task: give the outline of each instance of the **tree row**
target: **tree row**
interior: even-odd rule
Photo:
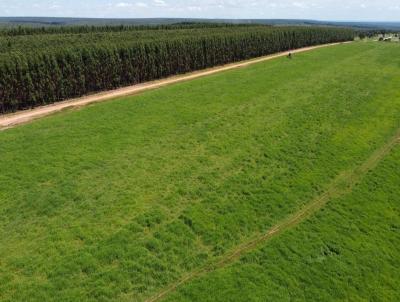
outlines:
[[[68,47],[64,49],[55,51],[50,50],[34,53],[13,52],[0,55],[0,112],[5,113],[51,103],[91,93],[161,78],[176,74],[192,71],[287,50],[308,46],[327,43],[347,41],[354,39],[354,32],[346,29],[321,27],[284,27],[265,30],[256,29],[239,32],[231,31],[227,34],[213,34],[212,29],[205,29],[211,33],[204,35],[172,39],[163,39],[104,45],[89,45]]]

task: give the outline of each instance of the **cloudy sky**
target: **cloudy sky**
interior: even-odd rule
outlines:
[[[400,21],[400,0],[115,0],[114,0],[0,0],[0,16],[46,16],[69,17],[101,17],[124,18],[159,17],[184,17],[207,18],[294,18],[328,20],[347,20]]]

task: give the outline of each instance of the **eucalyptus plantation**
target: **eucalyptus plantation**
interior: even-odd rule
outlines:
[[[143,26],[139,27],[125,26],[39,28],[18,28],[0,31],[0,112],[4,113],[33,107],[84,95],[90,93],[124,86],[237,61],[302,47],[334,42],[348,41],[354,39],[354,32],[348,29],[324,27],[276,27],[253,25],[188,24],[184,25],[158,26]]]

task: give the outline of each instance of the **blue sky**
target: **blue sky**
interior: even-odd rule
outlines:
[[[328,20],[400,21],[400,0],[246,0],[127,0],[0,0],[0,16],[45,16],[68,17],[102,17],[125,18],[160,17],[184,17],[207,18],[294,18]]]

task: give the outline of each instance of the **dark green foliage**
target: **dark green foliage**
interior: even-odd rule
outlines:
[[[0,35],[0,112],[4,113],[50,103],[94,92],[161,78],[171,75],[182,73],[301,47],[332,42],[339,42],[353,39],[353,31],[345,29],[321,27],[290,27],[274,28],[265,26],[185,24],[179,25],[148,27],[105,26],[100,27],[50,28],[27,29],[23,28],[13,29]]]
[[[249,24],[214,23],[205,23],[184,22],[180,23],[165,25],[121,25],[117,26],[113,25],[93,26],[65,26],[47,27],[49,26],[35,27],[20,26],[13,28],[0,28],[0,36],[5,36],[39,35],[44,34],[77,34],[88,33],[111,32],[137,31],[148,30],[174,30],[179,29],[202,28],[216,28],[239,27],[259,27],[259,25]]]
[[[357,31],[356,34],[358,36],[362,39],[366,37],[370,38],[374,37],[378,35],[383,35],[384,37],[386,33],[390,33],[391,31],[386,30],[382,29],[363,29]]]

